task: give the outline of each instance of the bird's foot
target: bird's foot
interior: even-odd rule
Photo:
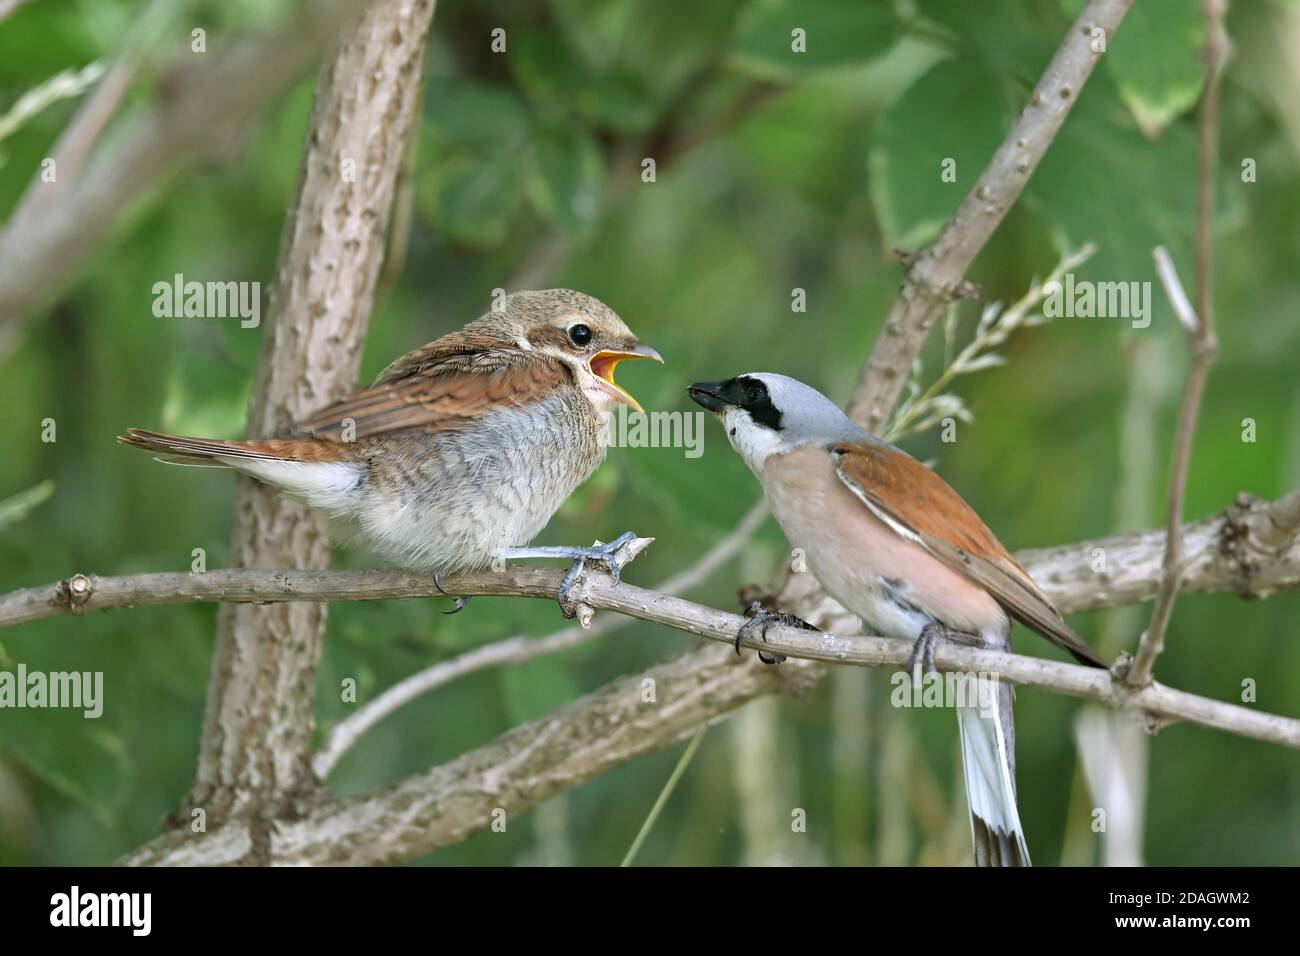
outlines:
[[[979,641],[971,635],[950,630],[937,622],[932,621],[923,627],[915,642],[907,664],[907,671],[911,676],[914,687],[920,687],[924,678],[930,674],[936,672],[935,659],[935,649],[939,640],[945,640],[969,646],[979,646]]]
[[[453,615],[462,611],[471,599],[467,596],[451,595],[444,589],[441,580],[441,573],[434,573],[434,583],[439,592],[453,598],[455,603],[452,609],[440,612],[446,615]]]
[[[580,576],[588,560],[598,560],[605,564],[614,584],[619,584],[622,568],[625,562],[622,552],[625,545],[635,540],[638,536],[630,530],[607,544],[598,544],[590,547],[569,549],[573,552],[573,562],[562,580],[557,599],[565,618],[572,618],[577,601],[576,587]]]
[[[576,612],[578,581],[588,561],[599,561],[605,565],[615,585],[619,582],[623,567],[654,539],[640,539],[634,532],[628,531],[607,544],[598,543],[588,547],[552,546],[508,549],[505,554],[506,558],[562,558],[571,560],[572,564],[562,580],[557,599],[565,618],[573,618]]]
[[[738,630],[734,645],[737,654],[740,654],[742,643],[757,629],[762,640],[766,643],[766,628],[773,623],[810,630],[818,630],[815,626],[792,614],[768,611],[759,600],[754,600],[746,608],[744,613],[748,620]],[[758,649],[757,654],[762,663],[772,665],[780,664],[786,660],[785,656],[777,654],[770,657]]]

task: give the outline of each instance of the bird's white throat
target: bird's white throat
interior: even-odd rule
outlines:
[[[788,449],[787,443],[780,433],[768,427],[754,422],[746,410],[736,407],[729,407],[721,416],[722,423],[730,443],[753,472],[759,474],[766,459],[771,455]]]

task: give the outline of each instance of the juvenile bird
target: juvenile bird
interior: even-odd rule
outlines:
[[[829,594],[883,636],[915,641],[909,669],[917,680],[921,669],[932,670],[935,639],[945,637],[988,648],[1010,651],[1010,618],[1026,624],[1090,666],[1106,666],[1072,630],[1038,587],[969,506],[942,478],[907,454],[860,428],[826,397],[798,380],[772,373],[749,373],[725,381],[696,383],[687,390],[695,402],[718,414],[731,444],[762,483],[773,512],[792,546],[803,550],[810,570]],[[976,865],[1029,865],[1029,855],[1016,805],[1014,728],[1010,687],[980,674],[974,702],[956,706]]]
[[[389,365],[369,388],[359,389],[292,426],[283,436],[236,441],[183,437],[132,428],[119,442],[162,454],[171,462],[229,467],[283,490],[330,515],[355,522],[360,539],[379,554],[400,566],[439,574],[482,569],[512,557],[563,557],[574,562],[560,595],[562,607],[584,559],[601,559],[618,578],[618,548],[633,536],[629,532],[607,545],[593,548],[526,548],[568,496],[593,473],[606,454],[602,419],[619,401],[641,411],[636,401],[613,381],[614,367],[624,359],[662,359],[657,351],[641,343],[613,310],[595,298],[572,290],[518,292],[463,328],[411,352]]]

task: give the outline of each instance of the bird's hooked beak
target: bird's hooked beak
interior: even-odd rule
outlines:
[[[606,350],[595,353],[588,360],[588,369],[604,389],[615,399],[627,405],[637,412],[645,411],[634,398],[614,382],[614,369],[620,361],[631,359],[646,359],[664,363],[662,356],[653,348],[638,342],[635,346],[627,350]]]
[[[735,389],[734,380],[720,382],[704,381],[695,383],[688,387],[688,394],[691,399],[706,409],[720,415],[730,408],[741,404],[743,396],[734,393]]]

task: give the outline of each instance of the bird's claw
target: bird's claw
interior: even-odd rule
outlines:
[[[766,643],[766,628],[773,623],[810,630],[818,630],[815,626],[794,615],[782,612],[772,612],[765,609],[761,602],[756,600],[751,602],[745,609],[745,616],[749,619],[738,630],[734,644],[736,654],[740,654],[742,644],[756,629],[762,641]],[[784,662],[786,657],[779,654],[770,657],[758,649],[757,654],[760,661],[765,664],[774,665]]]
[[[576,558],[562,580],[557,596],[557,600],[563,615],[567,619],[571,619],[575,616],[577,603],[576,586],[579,576],[584,568],[585,557]]]
[[[937,644],[941,639],[978,647],[978,642],[973,637],[962,632],[949,630],[940,624],[932,621],[923,627],[915,642],[907,664],[907,670],[915,687],[920,687],[924,678],[937,671],[935,660],[935,652]]]
[[[441,572],[433,574],[435,586],[439,592],[453,598],[455,602],[453,609],[440,611],[445,615],[453,615],[458,613],[463,610],[471,598],[466,596],[451,595],[444,589],[441,579]]]
[[[911,677],[913,687],[921,687],[923,678],[935,670],[934,661],[934,647],[938,630],[934,624],[927,624],[922,629],[915,642],[907,663],[907,672]]]
[[[636,532],[628,531],[608,543],[574,549],[575,558],[562,580],[557,599],[564,616],[569,619],[575,617],[577,600],[576,588],[580,576],[588,560],[597,560],[605,565],[614,584],[620,583],[622,568],[625,562],[621,556],[624,546],[637,538]]]

